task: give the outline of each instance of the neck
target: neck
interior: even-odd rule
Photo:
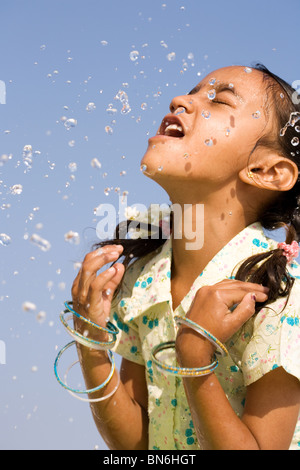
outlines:
[[[229,198],[224,197],[224,192],[219,198],[216,194],[206,199],[188,204],[178,202],[173,204],[174,214],[172,238],[173,255],[172,266],[172,278],[180,280],[190,287],[194,280],[203,270],[208,263],[230,240],[247,226],[257,220],[256,214],[251,213],[246,214],[244,208],[237,198],[231,198],[230,206],[227,202]]]

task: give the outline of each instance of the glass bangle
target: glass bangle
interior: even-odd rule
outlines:
[[[103,350],[112,349],[116,343],[116,334],[112,334],[114,338],[110,341],[104,342],[106,341],[97,341],[84,336],[69,326],[68,321],[72,319],[73,315],[66,317],[66,312],[60,313],[60,319],[66,330],[73,339],[79,343],[91,349],[99,350]]]
[[[67,391],[72,395],[72,396],[81,401],[91,403],[95,403],[103,401],[113,396],[119,387],[120,383],[120,376],[118,373],[118,380],[116,385],[112,391],[102,397],[93,399],[89,398],[84,398],[70,390]],[[65,385],[67,385],[67,377],[69,372],[72,368],[74,366],[78,363],[79,363],[79,359],[69,366],[64,375]]]
[[[114,335],[118,334],[119,332],[118,328],[116,328],[114,324],[110,322],[106,323],[108,328],[102,327],[98,325],[90,320],[77,313],[75,310],[70,307],[70,303],[69,302],[65,302],[64,304],[67,310],[70,312],[79,319],[85,322],[91,326],[101,331]]]
[[[63,347],[59,352],[55,360],[54,365],[54,372],[57,380],[63,388],[67,389],[67,390],[76,394],[87,394],[96,392],[104,388],[110,381],[114,373],[115,369],[115,362],[113,354],[109,349],[108,352],[108,357],[111,363],[111,369],[109,374],[107,378],[103,383],[96,387],[92,389],[86,390],[74,389],[70,387],[65,383],[61,379],[58,373],[58,367],[59,361],[64,352],[69,348],[74,345],[76,345],[76,341],[72,341]]]
[[[204,337],[215,346],[217,350],[216,353],[221,355],[224,357],[228,355],[228,351],[224,344],[222,343],[214,336],[208,331],[196,323],[191,320],[187,318],[183,318],[175,315],[174,319],[177,325],[184,325],[192,329],[202,336]]]
[[[152,359],[156,366],[160,369],[166,373],[179,376],[180,377],[196,377],[208,375],[212,373],[216,369],[218,365],[218,361],[216,359],[209,365],[204,367],[196,368],[188,368],[171,366],[166,364],[162,362],[157,359],[157,354],[166,349],[175,349],[175,341],[170,341],[168,342],[162,343],[153,348],[151,353]]]

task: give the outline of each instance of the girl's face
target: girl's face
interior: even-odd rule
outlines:
[[[233,66],[214,71],[205,78],[187,95],[178,96],[172,100],[170,107],[171,113],[164,118],[157,134],[149,139],[148,147],[141,164],[144,169],[145,174],[156,181],[168,191],[186,184],[186,188],[191,188],[192,183],[196,182],[198,187],[216,188],[236,179],[240,171],[247,166],[250,154],[257,141],[270,125],[265,113],[266,91],[262,73],[246,67]]]

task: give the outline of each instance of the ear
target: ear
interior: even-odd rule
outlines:
[[[240,171],[239,176],[242,181],[247,184],[264,189],[276,191],[288,191],[294,186],[298,179],[299,173],[297,165],[291,160],[279,155],[269,155],[256,163],[252,163],[242,170]]]

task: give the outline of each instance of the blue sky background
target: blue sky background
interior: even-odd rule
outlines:
[[[77,271],[73,264],[81,260],[96,239],[95,228],[98,221],[93,211],[101,202],[118,205],[119,195],[128,190],[128,205],[168,202],[168,198],[160,188],[140,173],[140,161],[146,148],[148,136],[154,134],[173,96],[186,93],[207,73],[221,66],[261,62],[291,83],[300,79],[298,41],[300,0],[247,1],[235,0],[207,2],[196,0],[109,0],[50,0],[0,0],[0,79],[6,84],[6,104],[0,104],[0,231],[12,239],[6,246],[0,245],[0,339],[6,345],[6,364],[0,364],[0,449],[106,449],[95,427],[87,404],[77,401],[58,385],[53,375],[53,363],[58,349],[70,340],[57,319],[65,299],[69,299],[71,286]],[[131,110],[127,115],[121,114],[121,103],[114,99],[120,89],[127,93]],[[23,149],[27,144],[33,146],[32,168],[27,172],[23,157]],[[36,233],[51,244],[49,251],[43,251],[29,240]],[[72,230],[80,235],[80,244],[65,242],[65,234]],[[68,130],[65,126],[65,118],[77,119],[77,126]],[[23,311],[24,302],[35,303],[35,311]],[[91,162],[95,157],[102,163],[101,169],[92,168]],[[14,194],[11,188],[17,184],[22,185],[22,193]],[[130,60],[130,51],[140,52],[137,61]],[[113,116],[106,111],[111,103],[117,110]],[[95,110],[86,111],[87,103],[95,103]],[[169,61],[166,55],[175,52],[175,60]],[[104,130],[109,125],[113,131],[110,135]]]

